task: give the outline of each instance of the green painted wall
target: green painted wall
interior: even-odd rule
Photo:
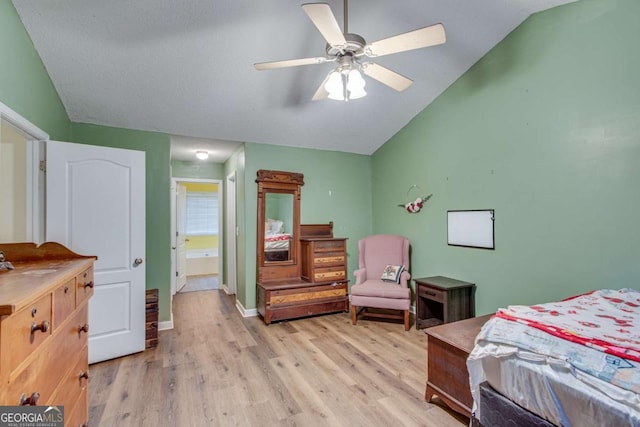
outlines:
[[[171,176],[179,178],[210,179],[216,179],[223,180],[225,179],[224,164],[220,163],[216,163],[190,162],[171,160]]]
[[[3,60],[0,69],[0,101],[49,134],[51,139],[140,150],[146,151],[147,233],[146,252],[147,270],[146,279],[148,288],[158,287],[160,291],[159,300],[159,315],[161,321],[169,320],[170,285],[169,180],[169,136],[155,133],[134,131],[99,126],[71,123],[52,83],[18,15],[10,1],[0,1],[0,56]]]
[[[241,301],[245,308],[256,308],[255,282],[256,274],[257,186],[255,182],[257,169],[268,169],[303,173],[305,183],[301,191],[301,223],[321,223],[334,222],[334,237],[347,237],[348,267],[349,279],[353,280],[352,273],[357,267],[357,240],[371,233],[372,223],[372,207],[371,161],[369,156],[337,152],[285,147],[262,144],[246,143],[245,147],[246,163],[245,169],[244,208],[244,222],[246,234],[243,244],[244,256],[244,288]]]
[[[170,140],[168,135],[159,133],[130,130],[88,124],[72,123],[73,142],[96,145],[145,151],[146,181],[146,285],[147,289],[158,288],[159,292],[159,321],[167,321],[171,320],[170,307],[170,274],[171,266],[170,215]]]
[[[39,56],[32,43],[11,1],[3,0],[0,5],[0,65],[0,101],[49,134],[52,139],[68,141],[71,135],[71,124],[60,99]]]
[[[412,241],[412,277],[444,275],[477,283],[476,308],[479,315],[510,304],[530,304],[561,298],[595,288],[637,287],[640,280],[640,230],[638,226],[640,169],[640,49],[636,46],[640,36],[640,3],[636,0],[584,0],[534,15],[527,20],[373,155],[373,231],[406,234]],[[495,208],[496,251],[447,246],[446,211],[454,209],[478,209]],[[410,215],[395,206],[413,183],[434,195],[422,212]]]

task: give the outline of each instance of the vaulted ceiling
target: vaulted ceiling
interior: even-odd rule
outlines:
[[[362,36],[369,42],[438,23],[446,27],[446,44],[376,58],[376,62],[413,80],[409,89],[399,92],[365,76],[367,97],[346,102],[328,100],[312,101],[312,97],[335,63],[330,63],[264,71],[254,70],[254,63],[325,55],[325,41],[297,1],[195,0],[181,2],[166,0],[13,0],[14,4],[51,78],[72,121],[168,133],[192,145],[194,141],[253,142],[371,154],[421,111],[495,45],[533,13],[576,0],[351,0],[348,5],[348,31]],[[339,25],[343,26],[343,1],[328,0]]]

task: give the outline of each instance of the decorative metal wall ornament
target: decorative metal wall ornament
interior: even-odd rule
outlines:
[[[399,204],[398,207],[402,207],[409,213],[416,213],[420,211],[424,205],[433,195],[433,194],[426,196],[419,196],[412,200],[411,194],[412,190],[419,190],[424,195],[423,191],[418,185],[412,185],[407,192],[406,199],[407,201],[403,204]]]

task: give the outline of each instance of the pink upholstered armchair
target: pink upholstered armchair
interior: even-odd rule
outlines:
[[[352,324],[356,325],[358,316],[361,312],[363,316],[404,320],[405,331],[410,330],[409,311],[411,300],[411,290],[408,283],[410,278],[409,267],[409,240],[403,236],[393,235],[372,235],[358,241],[359,255],[359,269],[353,272],[357,281],[351,288],[350,294]],[[404,270],[399,277],[398,283],[381,280],[386,265],[404,266]],[[394,310],[401,310],[401,314],[394,314]],[[388,309],[384,311],[369,309]]]

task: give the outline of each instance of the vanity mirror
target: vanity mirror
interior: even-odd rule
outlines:
[[[298,259],[299,250],[300,206],[300,188],[304,183],[303,174],[282,171],[258,170],[256,180],[258,187],[257,261],[258,278],[259,282],[300,277],[300,269]]]

